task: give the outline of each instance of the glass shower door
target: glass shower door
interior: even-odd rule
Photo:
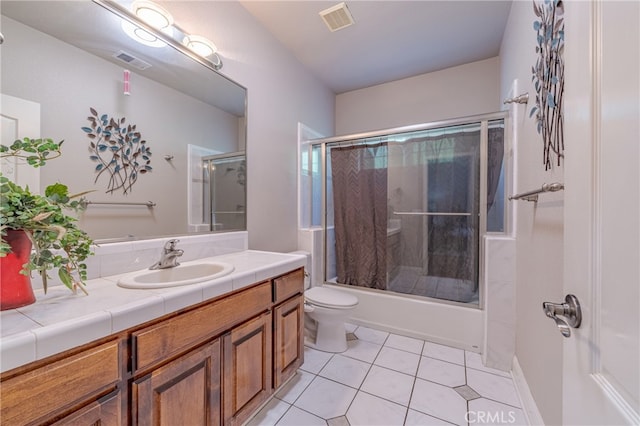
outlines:
[[[389,149],[389,199],[390,223],[399,228],[399,246],[396,250],[395,263],[390,267],[389,290],[404,293],[466,303],[478,303],[478,265],[480,169],[480,132],[461,129],[448,129],[443,134],[418,136],[395,144]]]

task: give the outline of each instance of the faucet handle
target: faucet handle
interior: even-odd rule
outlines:
[[[181,240],[176,239],[172,239],[168,241],[165,244],[164,249],[166,250],[170,250],[172,251],[176,249],[176,247],[177,243]]]

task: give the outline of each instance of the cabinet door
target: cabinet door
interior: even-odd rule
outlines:
[[[167,426],[184,425],[220,425],[220,340],[215,340],[176,359],[168,364],[155,370],[148,375],[134,382],[132,387],[133,423],[141,425],[163,425]]]
[[[261,404],[268,398],[271,392],[272,364],[272,314],[268,312],[235,328],[223,337],[223,415],[224,423],[232,425],[241,424]]]
[[[298,367],[302,364],[304,351],[303,346],[304,327],[303,306],[303,296],[299,295],[274,308],[274,388],[277,388],[295,373]]]

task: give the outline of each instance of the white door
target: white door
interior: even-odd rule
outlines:
[[[576,295],[582,305],[583,321],[579,329],[572,329],[571,337],[563,340],[563,424],[581,425],[592,424],[603,425],[640,424],[640,353],[639,346],[640,324],[640,123],[640,1],[565,1],[566,54],[565,121],[566,126],[564,287],[566,293]]]
[[[0,127],[1,131],[1,137],[0,142],[4,145],[9,146],[17,139],[21,139],[25,137],[36,139],[40,137],[40,104],[8,95],[2,94],[0,108],[1,123]],[[40,174],[38,169],[36,169],[15,158],[4,158],[0,164],[0,169],[3,175],[22,186],[28,186],[32,193],[38,193],[40,184],[39,179]]]

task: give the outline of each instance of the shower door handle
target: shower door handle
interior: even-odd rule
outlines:
[[[570,294],[565,297],[565,303],[559,303],[543,302],[543,310],[547,316],[555,321],[558,328],[563,336],[567,338],[571,336],[570,327],[575,328],[579,328],[582,317],[580,303],[575,295]],[[558,317],[560,316],[564,317],[564,319]]]

